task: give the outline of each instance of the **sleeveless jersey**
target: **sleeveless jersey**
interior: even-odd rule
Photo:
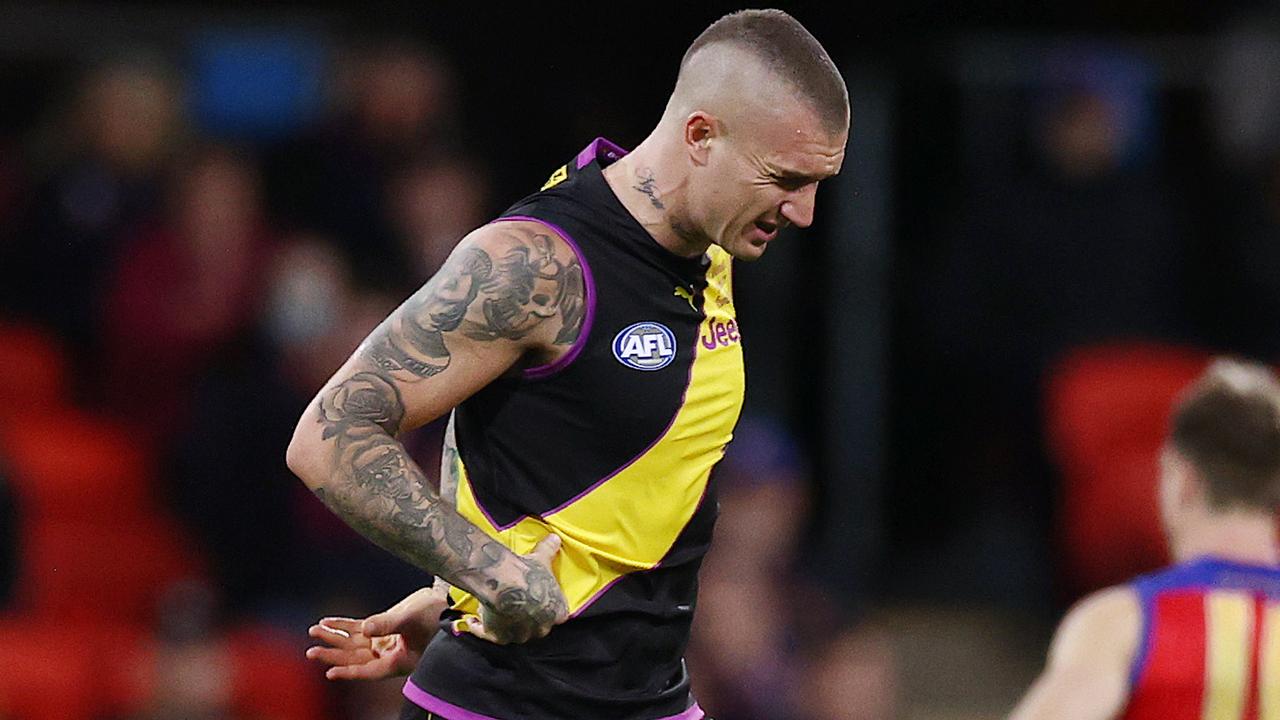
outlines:
[[[1131,672],[1129,704],[1121,718],[1129,720],[1280,720],[1280,568],[1245,565],[1212,558],[1203,558],[1140,578],[1133,583],[1142,604],[1143,630]]]
[[[579,338],[558,362],[501,378],[462,403],[453,411],[460,481],[455,498],[459,513],[515,552],[525,554],[550,531],[564,540],[553,567],[569,603],[570,619],[540,640],[500,647],[466,634],[464,623],[455,622],[433,640],[404,691],[409,700],[450,720],[585,718],[619,720],[696,719],[704,716],[691,696],[682,658],[692,621],[700,562],[710,542],[717,506],[710,475],[730,439],[743,401],[744,383],[741,343],[732,302],[730,257],[716,245],[698,258],[682,258],[667,251],[627,212],[603,177],[602,168],[626,152],[601,138],[554,174],[541,191],[514,205],[498,221],[527,220],[564,239],[576,253],[583,271],[586,309]],[[456,588],[451,595],[457,615],[478,612],[476,599]]]

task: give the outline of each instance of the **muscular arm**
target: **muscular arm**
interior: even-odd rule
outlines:
[[[406,560],[472,593],[519,637],[528,637],[527,628],[547,628],[564,610],[564,597],[548,568],[513,553],[466,520],[432,488],[395,436],[441,415],[521,361],[542,362],[555,356],[576,339],[582,323],[583,283],[577,259],[564,242],[533,223],[502,223],[481,228],[462,241],[437,275],[378,326],[319,393],[298,424],[286,457],[290,466],[330,509],[367,537]]]
[[[1064,619],[1052,644],[1047,666],[1009,720],[1112,720],[1124,709],[1129,693],[1129,670],[1136,651],[1141,630],[1141,610],[1135,594],[1129,588],[1113,588],[1098,593],[1082,601]]]

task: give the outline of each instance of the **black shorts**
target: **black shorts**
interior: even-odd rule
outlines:
[[[398,720],[449,720],[449,719],[429,711],[406,699],[403,704]]]

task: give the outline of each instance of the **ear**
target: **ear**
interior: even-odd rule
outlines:
[[[712,140],[719,138],[723,133],[723,127],[719,119],[712,115],[703,111],[694,111],[686,119],[684,127],[684,140],[686,148],[693,160],[700,165],[706,164]]]
[[[1201,507],[1208,507],[1207,487],[1201,475],[1192,462],[1182,459],[1177,466],[1179,477],[1177,500],[1179,506],[1184,508]]]

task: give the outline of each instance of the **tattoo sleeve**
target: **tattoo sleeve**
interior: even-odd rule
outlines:
[[[438,494],[396,438],[410,414],[404,396],[412,386],[448,372],[453,360],[450,343],[467,342],[474,353],[488,342],[525,339],[544,323],[558,319],[545,336],[552,345],[571,343],[581,330],[584,303],[582,273],[576,257],[567,257],[548,235],[512,232],[486,249],[476,244],[460,246],[437,275],[381,324],[357,351],[357,371],[332,381],[317,399],[322,453],[326,453],[328,476],[315,491],[327,506],[362,534],[410,562],[475,595],[520,637],[529,635],[521,627],[548,626],[564,608],[564,600],[554,577],[546,567],[516,555],[457,513],[452,504],[458,480],[452,423],[447,431],[441,489]]]
[[[362,350],[378,368],[407,383],[425,379],[444,371],[452,360],[445,336],[456,331],[470,339],[480,341],[523,339],[537,327],[558,316],[561,323],[553,344],[571,344],[578,338],[584,317],[585,295],[582,268],[576,257],[566,261],[557,257],[552,237],[544,234],[514,235],[496,258],[478,247],[467,247],[452,255],[440,272],[367,340]]]

